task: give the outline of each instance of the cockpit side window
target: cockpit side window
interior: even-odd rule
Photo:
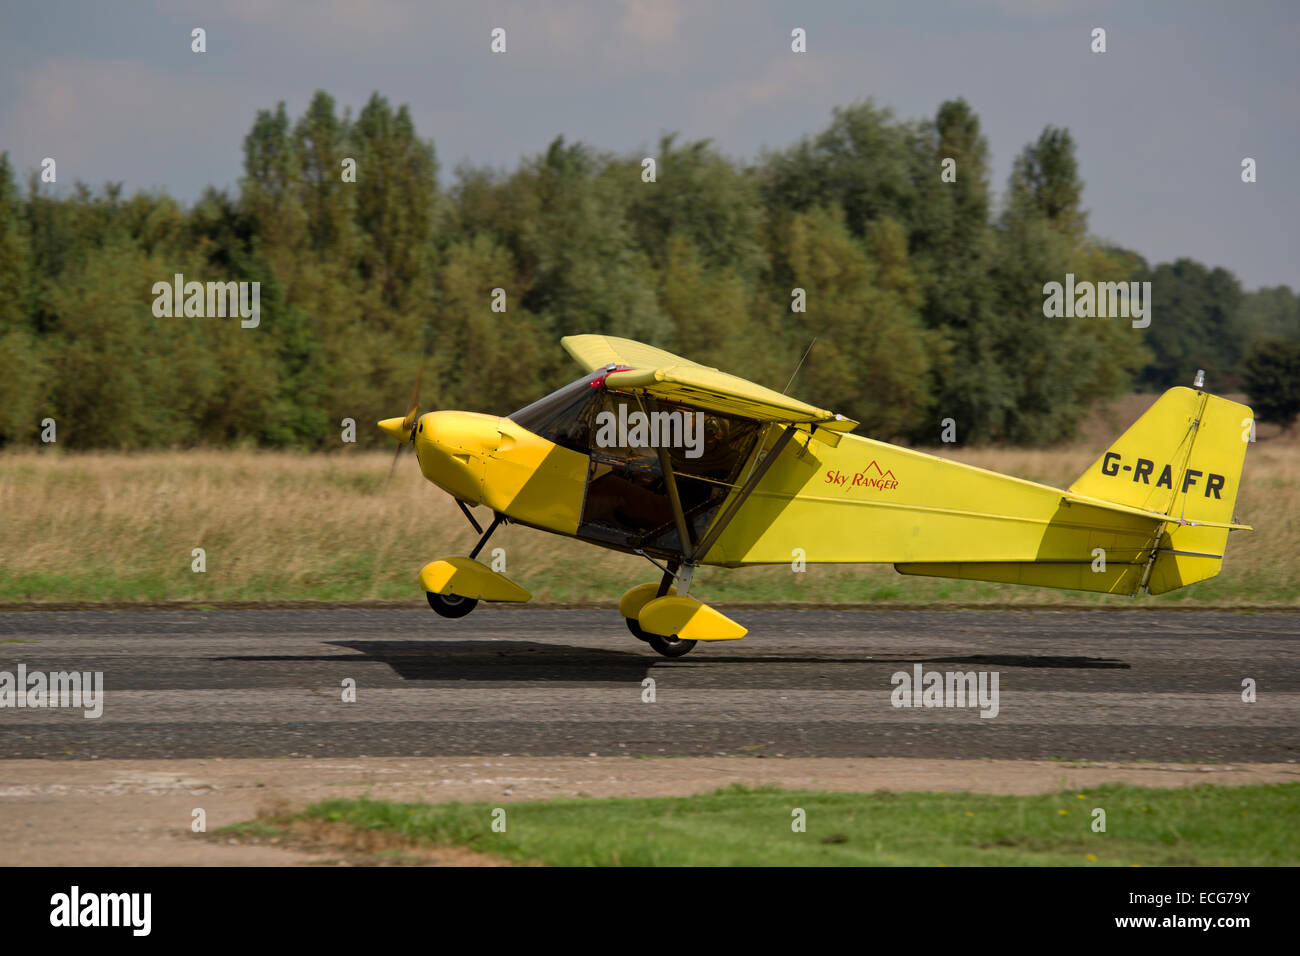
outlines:
[[[592,384],[603,375],[603,371],[573,382],[508,416],[517,425],[560,446],[584,453],[589,452],[591,444],[591,414],[593,406],[603,393],[603,389]]]
[[[749,458],[762,427],[758,421],[725,415],[666,400],[655,400],[605,389],[601,400],[592,406],[593,441],[587,491],[579,529],[583,535],[629,549],[648,548],[667,556],[683,554],[657,445],[667,454],[692,542],[698,541]],[[647,426],[639,434],[635,431],[634,416]]]

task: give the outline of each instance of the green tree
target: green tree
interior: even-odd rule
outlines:
[[[309,245],[308,216],[300,201],[299,179],[300,163],[293,142],[290,122],[284,103],[280,101],[274,111],[259,110],[250,131],[244,141],[245,175],[241,181],[241,205],[252,221],[256,241],[254,251],[265,257],[281,276],[291,283],[298,263]]]
[[[394,111],[386,99],[375,93],[358,115],[354,130],[358,164],[357,220],[367,239],[362,259],[363,276],[378,288],[383,304],[404,311],[411,306],[427,307],[433,280],[433,244],[437,206],[437,161],[433,143],[419,139],[406,104]]]
[[[1150,388],[1187,380],[1202,366],[1223,391],[1258,341],[1300,339],[1300,298],[1285,287],[1244,294],[1230,273],[1183,260],[1150,269],[1138,254],[1088,237],[1076,151],[1068,131],[1050,126],[1017,157],[999,214],[993,218],[987,143],[971,105],[950,99],[925,121],[901,121],[867,99],[835,111],[825,129],[747,167],[723,156],[708,141],[660,140],[656,183],[643,182],[640,155],[617,156],[559,138],[509,171],[460,166],[449,193],[440,192],[435,146],[418,134],[408,109],[373,94],[355,118],[320,90],[296,119],[281,104],[257,112],[244,142],[244,172],[237,193],[209,189],[188,209],[160,191],[125,196],[116,182],[56,194],[31,174],[21,195],[5,155],[0,163],[0,443],[31,440],[41,416],[59,418],[60,440],[74,447],[138,447],[248,441],[298,447],[337,447],[340,418],[364,422],[401,413],[420,359],[427,353],[425,406],[511,411],[575,374],[555,340],[566,333],[603,332],[641,339],[782,389],[814,336],[817,342],[790,392],[861,419],[868,434],[934,442],[941,418],[956,417],[960,440],[1043,443],[1064,439],[1093,402],[1124,388],[1137,367]],[[1071,272],[1084,281],[1152,281],[1152,326],[1144,332],[1119,319],[1047,319],[1042,313],[1044,284]],[[179,271],[189,280],[258,282],[263,322],[255,331],[223,318],[153,316],[151,288]],[[356,183],[341,181],[343,157],[356,159]],[[807,313],[789,309],[795,286],[807,294]],[[505,291],[507,312],[491,311],[494,289]],[[385,441],[376,429],[361,427],[361,443]]]
[[[1289,430],[1300,412],[1300,342],[1273,340],[1260,342],[1244,362],[1243,386],[1249,396],[1257,418],[1261,421],[1277,423]]]
[[[761,177],[763,198],[770,210],[796,212],[834,205],[842,207],[849,232],[858,237],[864,236],[869,224],[887,216],[907,225],[916,204],[916,183],[920,174],[917,155],[911,147],[914,130],[897,122],[889,109],[879,108],[869,99],[844,108],[835,108],[830,126],[812,139],[805,139],[790,149],[766,155]]]
[[[1170,264],[1160,264],[1145,277],[1152,283],[1151,325],[1145,332],[1145,340],[1152,353],[1151,361],[1142,371],[1140,379],[1152,389],[1163,390],[1177,384],[1190,384],[1197,369],[1205,369],[1212,377],[1216,389],[1223,390],[1236,384],[1235,370],[1241,358],[1246,332],[1240,321],[1243,294],[1238,280],[1227,270],[1220,268],[1211,269],[1189,258],[1181,258]]]
[[[919,319],[920,297],[907,261],[905,232],[899,223],[887,219],[872,226],[864,245],[852,237],[837,208],[799,213],[791,223],[787,256],[794,279],[807,293],[807,313],[791,313],[784,337],[787,354],[799,355],[815,335],[816,340],[794,390],[801,398],[860,420],[866,433],[886,440],[916,427],[927,406],[927,368],[934,345]]]
[[[1249,353],[1256,343],[1269,339],[1281,339],[1291,341],[1300,341],[1300,295],[1295,294],[1287,285],[1268,288],[1262,288],[1243,296],[1239,312],[1240,326],[1243,337],[1243,355]]]
[[[558,136],[543,154],[525,161],[524,166],[499,186],[503,196],[492,206],[479,202],[474,209],[494,213],[490,223],[495,240],[511,253],[516,282],[523,290],[523,307],[538,318],[539,330],[548,338],[580,332],[601,332],[625,336],[660,345],[669,344],[670,323],[659,307],[656,295],[656,279],[650,257],[637,246],[627,212],[633,188],[651,188],[639,181],[639,166],[629,162],[617,164],[580,143],[568,144]]]
[[[1017,158],[1008,185],[1008,199],[995,231],[989,276],[994,296],[993,310],[985,324],[985,341],[997,359],[997,399],[988,418],[977,422],[977,437],[1026,444],[1048,444],[1069,438],[1094,401],[1112,396],[1127,386],[1130,373],[1140,367],[1148,355],[1128,320],[1117,318],[1050,318],[1043,315],[1044,289],[1047,282],[1063,282],[1068,272],[1093,283],[1126,280],[1133,264],[1123,256],[1112,254],[1084,234],[1086,214],[1080,207],[1082,184],[1078,177],[1073,142],[1067,131],[1049,128]]]
[[[714,269],[729,269],[747,281],[752,281],[762,267],[762,251],[759,241],[760,204],[757,182],[739,170],[704,140],[677,146],[675,135],[662,136],[657,153],[656,182],[642,183],[639,164],[632,170],[620,165],[630,178],[626,191],[632,197],[627,212],[635,242],[661,270],[667,266],[670,244],[677,236],[688,239],[705,265]]]
[[[461,408],[508,414],[539,398],[543,391],[540,370],[545,366],[544,353],[555,346],[539,333],[535,317],[507,293],[505,313],[491,311],[492,293],[514,269],[509,253],[485,234],[453,244],[446,252],[442,281],[439,326],[441,333],[429,382],[433,406]],[[571,369],[566,378],[575,378]]]
[[[1016,159],[1008,186],[1006,213],[1010,218],[1023,220],[1039,214],[1048,220],[1057,231],[1077,240],[1083,238],[1087,231],[1087,216],[1081,207],[1083,183],[1079,175],[1075,143],[1068,129],[1047,126],[1036,142],[1026,147]]]
[[[7,153],[0,153],[0,370],[0,444],[32,439],[38,430],[47,397],[47,368],[44,361],[44,351],[27,313],[31,276],[29,243],[17,188]]]
[[[912,246],[924,296],[922,316],[926,326],[937,331],[946,349],[935,353],[931,366],[931,408],[912,436],[922,442],[935,442],[943,418],[953,417],[960,425],[958,434],[963,441],[988,437],[998,426],[1012,397],[997,346],[996,329],[1000,319],[994,308],[994,287],[990,280],[994,248],[989,219],[991,205],[987,145],[977,116],[963,99],[942,103],[932,123],[918,129],[912,147],[922,174],[917,179],[918,200]],[[952,160],[955,180],[948,181],[943,175],[946,160]]]
[[[304,115],[294,124],[292,136],[293,154],[298,164],[298,187],[301,205],[305,210],[312,251],[350,263],[355,256],[355,196],[358,184],[344,182],[342,162],[348,152],[350,135],[348,120],[337,117],[334,99],[318,89]]]
[[[677,351],[700,363],[733,370],[746,368],[754,343],[744,332],[751,325],[750,306],[751,292],[734,267],[712,267],[689,237],[678,234],[669,239],[664,251],[664,261],[659,273],[659,305],[673,323],[672,344]]]

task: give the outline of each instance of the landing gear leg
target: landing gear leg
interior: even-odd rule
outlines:
[[[427,591],[426,596],[430,607],[441,616],[448,618],[459,618],[467,615],[474,610],[479,602],[477,598],[468,598],[454,594],[443,594]],[[494,532],[506,519],[498,513],[487,529],[481,533],[481,538],[468,556],[475,560]],[[480,530],[472,515],[464,505],[457,501],[476,530]]]
[[[675,560],[668,563],[667,570],[663,575],[656,595],[661,597],[667,594],[675,578],[680,567],[680,562]]]
[[[476,545],[469,555],[470,559],[477,559],[478,555],[496,529],[506,520],[499,514],[495,514],[493,520]]]

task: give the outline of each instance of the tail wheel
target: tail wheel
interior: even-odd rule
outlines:
[[[478,605],[478,599],[470,599],[452,594],[439,594],[432,592],[426,592],[427,599],[430,606],[436,613],[446,618],[459,618],[468,615]]]
[[[670,658],[678,658],[686,655],[696,646],[697,640],[684,640],[673,637],[663,637],[656,635],[649,635],[646,639],[652,648],[661,655]]]

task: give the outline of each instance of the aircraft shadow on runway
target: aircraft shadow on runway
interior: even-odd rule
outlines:
[[[964,656],[925,658],[904,658],[890,659],[896,663],[942,664],[947,663],[980,666],[989,666],[1074,669],[1131,669],[1131,664],[1120,660],[1074,656],[1070,657],[1017,655],[962,655]]]
[[[968,655],[945,657],[878,656],[844,657],[772,655],[741,656],[700,653],[689,659],[667,660],[633,647],[627,651],[533,641],[329,641],[330,646],[346,648],[387,666],[405,680],[474,681],[620,682],[641,679],[659,669],[696,669],[738,664],[754,667],[781,665],[879,667],[919,664],[956,664],[977,667],[1086,669],[1129,669],[1132,665],[1119,660],[1083,657],[1016,655]],[[355,657],[335,655],[258,655],[220,660],[333,662],[346,666],[355,662]]]
[[[525,681],[534,680],[608,682],[642,678],[660,659],[648,652],[624,651],[528,641],[440,641],[329,641],[328,645],[357,651],[370,660],[385,664],[401,677],[412,680]],[[261,661],[329,663],[351,666],[357,662],[354,656],[331,654],[223,656],[212,660],[252,662]]]

